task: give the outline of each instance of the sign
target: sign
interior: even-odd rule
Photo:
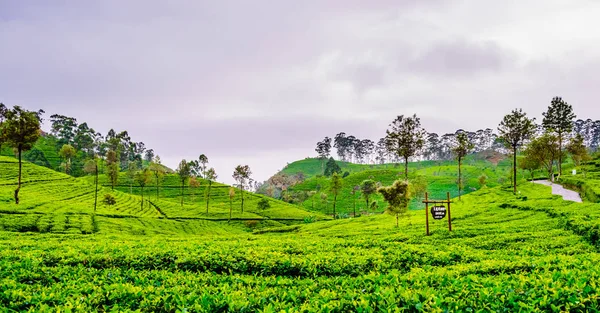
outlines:
[[[575,169],[572,170],[572,175],[576,176],[575,175],[577,174],[577,170]]]
[[[434,219],[439,220],[439,219],[443,219],[446,215],[446,207],[444,206],[433,206],[431,209],[431,213]]]

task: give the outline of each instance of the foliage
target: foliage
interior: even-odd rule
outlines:
[[[265,198],[262,198],[257,204],[257,209],[261,210],[265,210],[270,208],[271,206],[269,200]]]
[[[111,194],[108,194],[108,193],[104,195],[102,203],[103,202],[105,205],[110,206],[115,205],[117,202],[115,197]]]
[[[111,149],[107,152],[106,157],[106,163],[107,175],[111,184],[111,189],[113,189],[113,191],[116,184],[117,186],[118,182],[119,174],[118,155],[116,151]]]
[[[341,172],[341,168],[340,167],[334,159],[330,157],[326,164],[324,172],[324,175],[328,177],[332,176],[335,173],[339,173]]]
[[[384,187],[380,187],[378,191],[383,197],[388,204],[386,211],[388,213],[396,216],[396,227],[399,227],[399,215],[407,212],[408,208],[408,204],[410,200],[409,184],[405,181],[396,180],[392,186]]]
[[[414,156],[424,147],[426,132],[421,126],[420,119],[415,115],[407,117],[402,115],[398,116],[390,125],[390,129],[386,130],[386,135],[385,139],[387,150],[398,157],[403,159],[405,164],[405,179],[408,179],[408,159]]]
[[[556,134],[558,143],[558,150],[562,152],[563,148],[563,143],[565,139],[565,135],[569,134],[573,130],[574,124],[574,120],[576,117],[571,106],[560,97],[554,97],[547,111],[543,113],[544,118],[542,124],[543,128],[548,132]],[[558,153],[558,163],[559,175],[562,175],[562,153]]]
[[[525,157],[530,164],[539,164],[545,167],[547,171],[549,179],[554,180],[554,166],[555,160],[559,159],[561,152],[557,136],[550,133],[546,133],[533,139],[527,146],[524,152]]]
[[[329,190],[333,196],[333,211],[334,217],[336,214],[336,208],[337,198],[342,188],[343,184],[342,178],[337,174],[339,173],[333,173],[330,184],[329,189]]]
[[[520,109],[516,109],[504,117],[499,126],[498,129],[500,136],[507,148],[511,149],[513,153],[513,192],[517,193],[517,149],[528,139],[534,134],[535,128],[535,118],[533,119],[528,118],[526,114]]]

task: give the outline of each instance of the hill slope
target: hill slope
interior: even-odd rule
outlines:
[[[353,213],[356,203],[356,212],[369,212],[360,192],[352,193],[353,189],[367,179],[371,179],[383,185],[390,185],[396,180],[404,177],[404,169],[402,165],[385,164],[379,165],[354,164],[346,162],[337,162],[342,169],[342,173],[347,172],[348,176],[343,178],[343,188],[338,198],[335,210],[340,213]],[[299,192],[307,195],[310,191],[317,192],[312,196],[305,196],[301,199],[300,203],[305,209],[328,214],[332,213],[333,196],[329,190],[330,178],[321,175],[321,160],[315,159],[305,159],[287,165],[279,174],[290,175],[296,175],[300,173],[306,178],[301,182],[288,188],[289,193]],[[462,166],[463,180],[463,194],[467,194],[482,187],[479,181],[479,176],[486,175],[485,186],[494,187],[509,182],[510,168],[510,161],[496,155],[478,154],[467,157]],[[452,197],[458,197],[458,167],[456,161],[423,161],[409,163],[409,175],[411,179],[419,176],[424,177],[427,181],[429,197],[435,199],[445,199],[448,191]],[[379,204],[375,211],[382,212],[385,206],[381,195],[375,194],[371,200]],[[414,199],[411,205],[411,209],[422,208],[421,199]],[[525,173],[520,170],[519,174],[520,178],[525,178]]]
[[[94,212],[94,185],[85,178],[76,178],[39,166],[25,162],[23,166],[23,184],[21,192],[21,204],[15,205],[13,199],[13,192],[17,182],[18,164],[14,158],[0,157],[0,229],[14,231],[27,231],[69,233],[127,232],[132,233],[183,233],[194,234],[198,233],[248,230],[243,221],[256,220],[259,227],[283,225],[280,223],[302,222],[304,218],[316,214],[307,212],[289,204],[273,200],[271,209],[261,211],[256,208],[256,199],[261,197],[247,193],[249,199],[242,214],[239,209],[239,192],[235,199],[232,217],[238,221],[231,223],[221,222],[229,218],[229,197],[225,204],[221,193],[226,191],[228,186],[220,185],[214,189],[214,200],[210,205],[208,215],[204,203],[190,203],[182,206],[171,198],[150,199],[147,193],[143,203],[141,196],[103,187],[99,191],[99,201],[96,212]],[[117,201],[116,205],[109,206],[99,203],[105,194],[113,194]]]

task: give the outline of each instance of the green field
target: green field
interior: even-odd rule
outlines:
[[[395,217],[386,214],[331,220],[322,215],[276,200],[270,212],[261,212],[251,205],[259,195],[248,194],[249,203],[243,214],[236,209],[233,222],[221,219],[228,214],[228,203],[222,197],[228,186],[215,187],[215,202],[206,215],[200,193],[186,196],[185,205],[180,207],[179,188],[162,188],[159,201],[150,197],[160,210],[150,204],[140,209],[140,196],[129,193],[129,186],[121,183],[115,192],[104,186],[99,194],[112,193],[118,198],[117,205],[110,207],[102,205],[93,213],[93,187],[88,178],[75,178],[25,162],[21,205],[12,202],[17,164],[13,158],[0,158],[0,307],[9,312],[29,311],[56,312],[125,311],[160,312],[434,312],[477,311],[532,312],[587,312],[600,310],[600,204],[567,202],[551,194],[550,188],[522,181],[518,196],[506,185],[482,187],[452,202],[453,232],[448,231],[447,220],[431,220],[431,236],[425,236],[425,214],[423,210],[411,210],[400,218],[400,228],[395,228]],[[439,193],[445,188],[443,182],[451,177],[452,167],[446,163],[414,169],[439,184]],[[495,169],[477,161],[464,166],[474,175]],[[360,180],[373,174],[369,170],[352,173],[346,180]],[[395,168],[379,170],[395,180]],[[169,176],[163,186],[176,186],[175,176]],[[273,216],[293,217],[298,220],[279,220]],[[305,219],[310,214],[321,220]],[[255,219],[260,225],[250,224]]]

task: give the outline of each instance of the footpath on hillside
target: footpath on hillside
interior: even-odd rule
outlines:
[[[552,188],[552,194],[558,195],[562,196],[564,200],[572,201],[580,203],[582,202],[580,195],[576,192],[565,188],[561,185],[557,184],[555,184],[549,181],[544,180],[542,181],[534,181],[535,183],[544,185],[549,186]]]

